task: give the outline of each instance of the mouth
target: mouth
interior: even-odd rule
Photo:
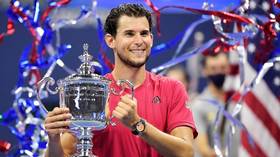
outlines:
[[[129,51],[133,53],[134,54],[138,55],[142,55],[145,54],[145,49],[130,49]]]

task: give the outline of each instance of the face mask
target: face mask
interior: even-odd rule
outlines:
[[[221,89],[223,86],[225,79],[225,74],[217,74],[213,75],[209,75],[208,78],[218,89]]]

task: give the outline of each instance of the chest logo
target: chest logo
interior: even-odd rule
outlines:
[[[153,104],[158,104],[162,101],[161,100],[159,96],[155,96],[152,101]]]

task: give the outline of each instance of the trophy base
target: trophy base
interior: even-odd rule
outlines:
[[[77,150],[75,154],[72,156],[70,157],[98,157],[92,153],[92,149],[93,145],[92,140],[93,136],[92,132],[92,128],[82,127],[78,127],[72,130],[72,131],[76,133],[78,140],[77,146]]]
[[[92,154],[84,155],[78,154],[76,155],[71,156],[74,157],[99,157],[97,156]]]

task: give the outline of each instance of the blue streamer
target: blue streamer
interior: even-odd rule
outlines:
[[[161,65],[157,67],[152,69],[151,71],[154,73],[158,73],[158,72],[175,65],[182,62],[191,57],[195,55],[196,54],[198,54],[203,52],[207,49],[217,41],[217,39],[212,39],[207,42],[208,43],[203,44],[200,48],[195,48],[195,49],[185,53],[179,57],[176,58]]]
[[[80,21],[89,16],[91,12],[89,11],[88,10],[85,6],[82,6],[81,9],[80,14],[74,19],[59,19],[58,21],[54,22],[50,25],[52,25],[52,29],[53,28],[56,30],[66,26],[67,25],[72,25],[76,24]]]
[[[34,12],[33,19],[33,23],[38,23],[38,20],[40,8],[39,9],[40,5],[40,4],[38,0],[34,0]]]
[[[165,43],[162,43],[153,47],[151,51],[151,56],[154,56],[159,54],[171,48],[175,45],[182,39],[183,35],[183,34],[181,31],[175,38]]]
[[[203,18],[198,20],[194,22],[186,29],[185,30],[184,36],[182,40],[179,44],[175,52],[175,53],[172,58],[173,59],[180,53],[183,47],[187,42],[190,36],[193,32],[196,27],[202,23],[206,22],[207,21],[211,19],[208,16],[207,18]]]

